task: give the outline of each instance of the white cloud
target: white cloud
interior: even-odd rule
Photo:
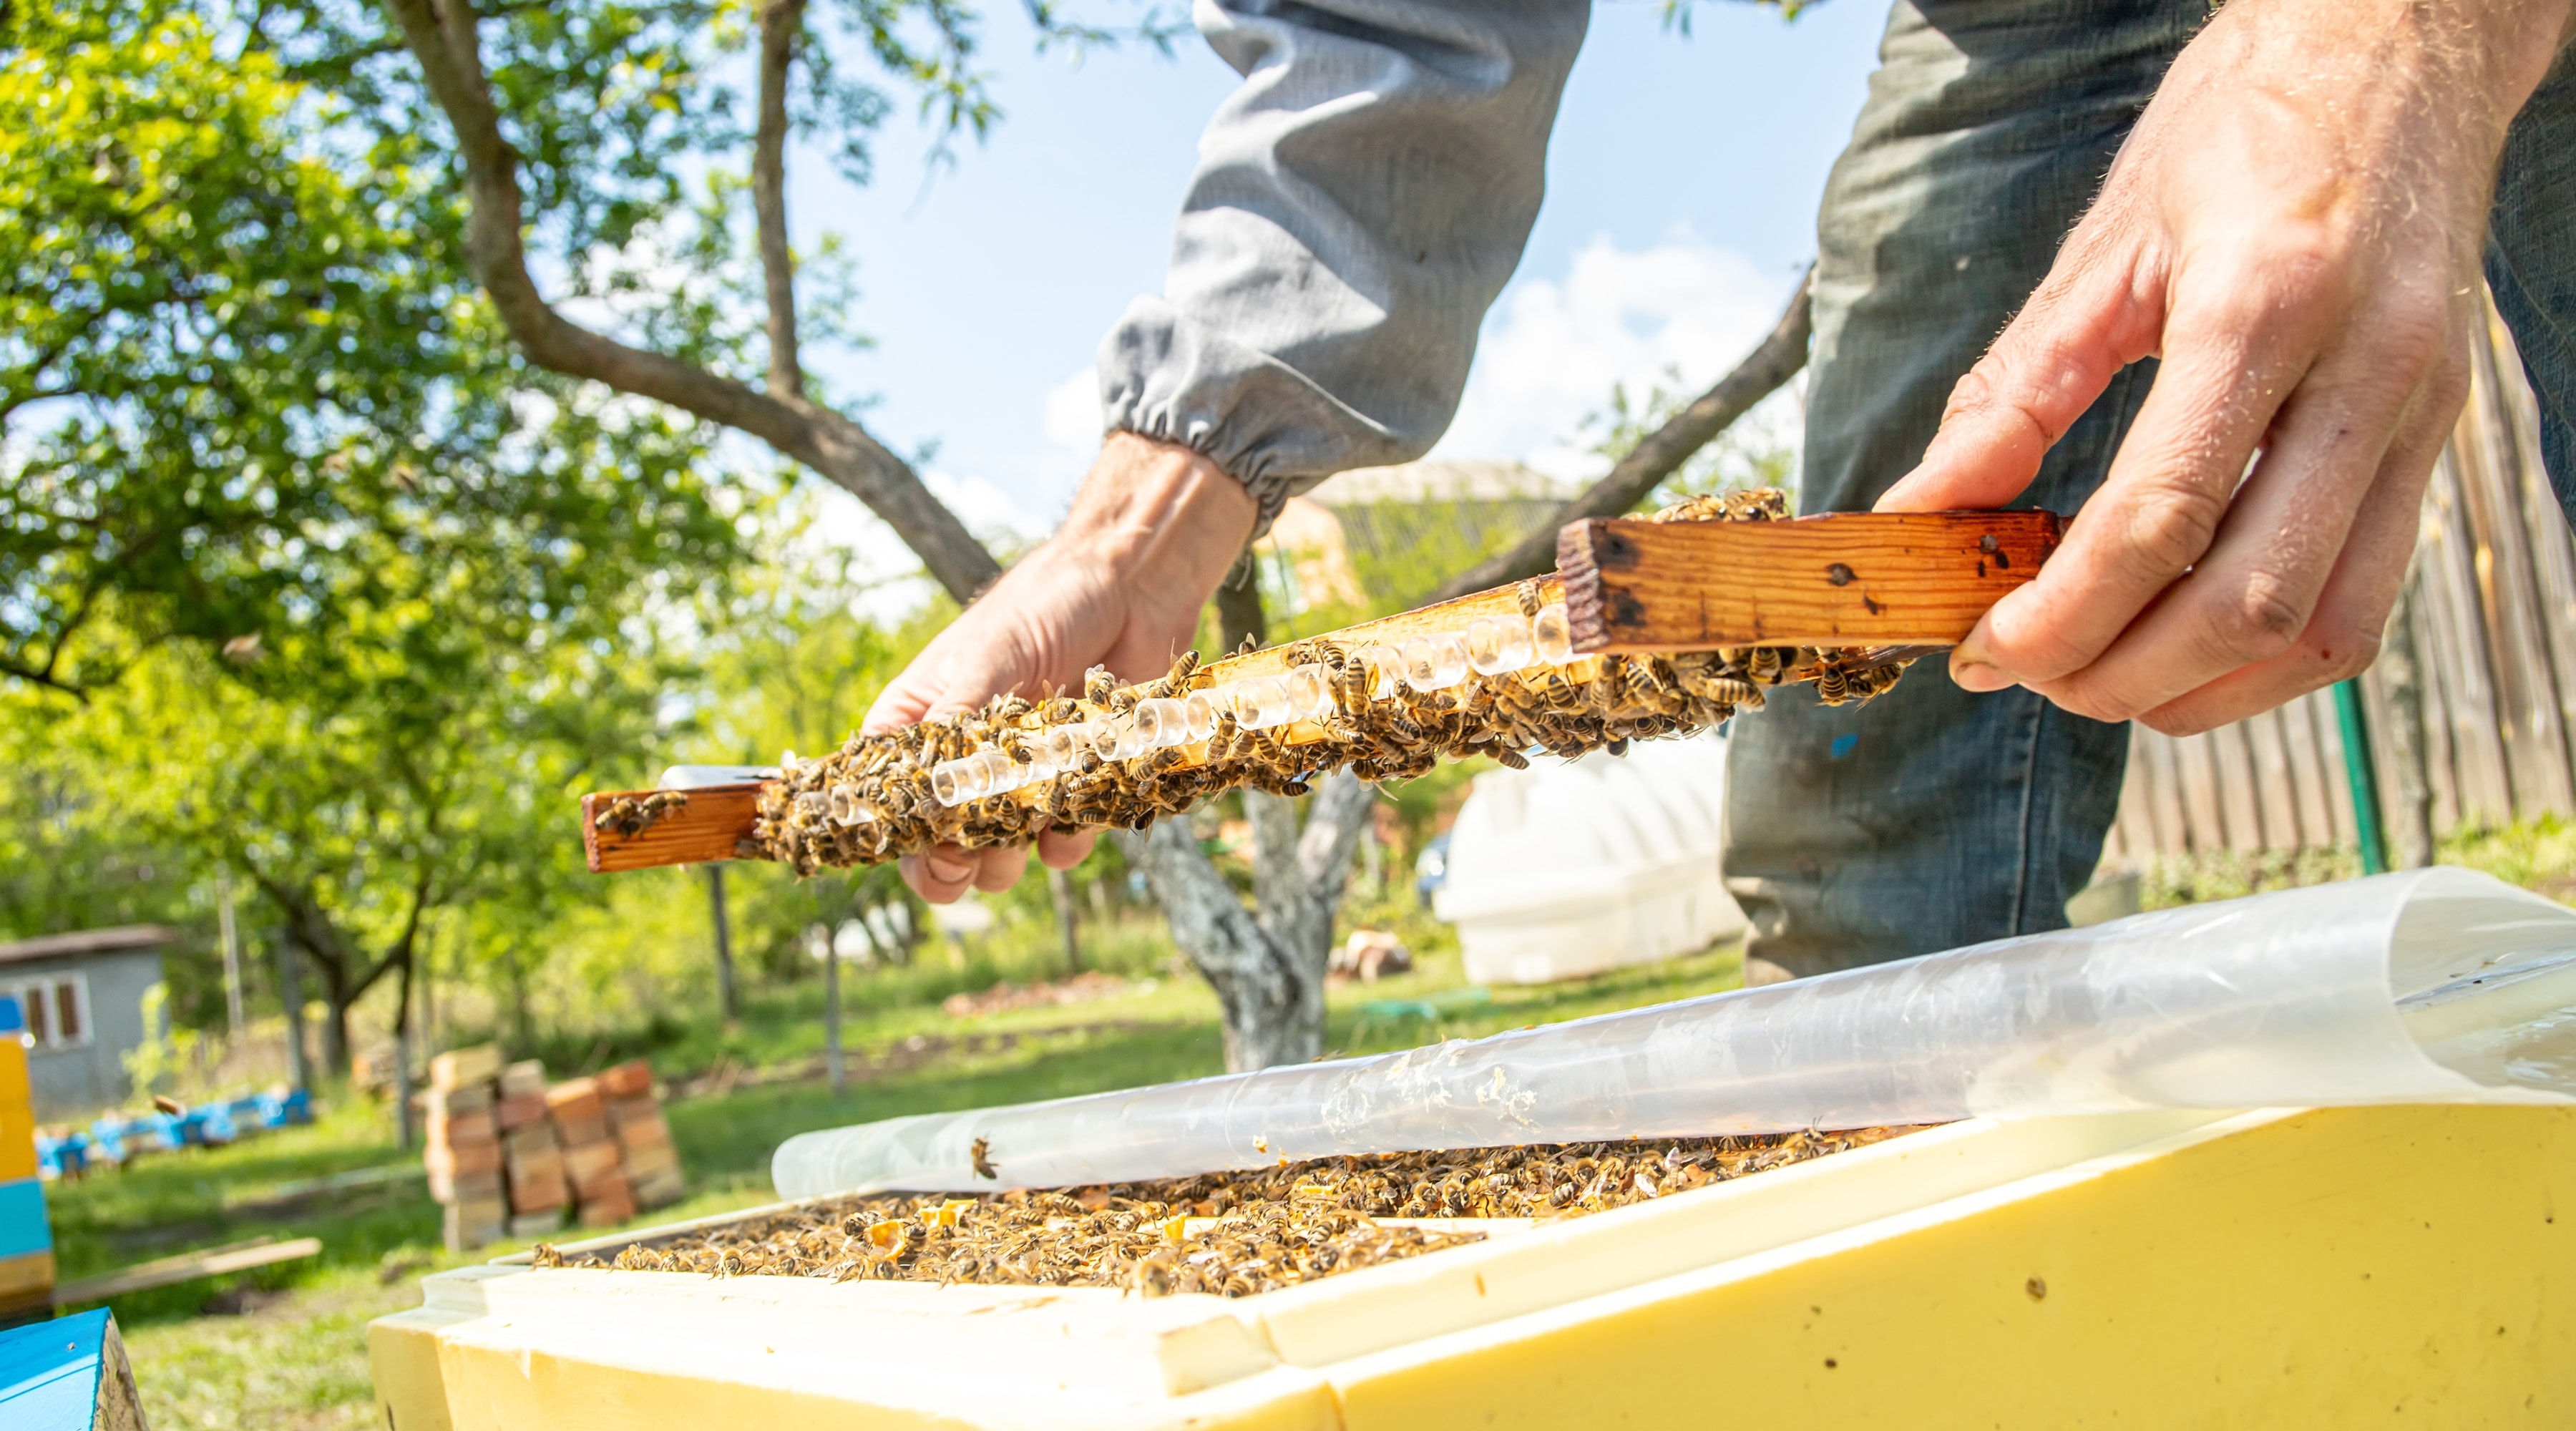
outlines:
[[[1577,254],[1563,279],[1528,278],[1513,285],[1489,314],[1458,417],[1436,449],[1440,456],[1517,458],[1553,475],[1582,481],[1600,474],[1604,461],[1586,450],[1585,417],[1606,410],[1614,384],[1625,383],[1637,399],[1675,367],[1692,393],[1715,381],[1768,332],[1788,294],[1790,276],[1764,273],[1741,254],[1705,240],[1685,226],[1651,247],[1631,252],[1600,235]]]
[[[1046,393],[1043,404],[1043,432],[1048,441],[1087,467],[1100,446],[1104,423],[1095,368],[1087,364]]]

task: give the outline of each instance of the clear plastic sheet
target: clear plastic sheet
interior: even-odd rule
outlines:
[[[1017,1106],[907,1117],[794,1137],[777,1150],[772,1175],[783,1198],[866,1190],[1000,1190],[1179,1176],[1324,1156],[1456,1147],[1838,1128],[2129,1110],[2443,1102],[2576,1102],[2576,912],[2472,871],[2430,869],[2165,911],[1818,977],[1410,1051]],[[997,1177],[976,1174],[978,1140]]]

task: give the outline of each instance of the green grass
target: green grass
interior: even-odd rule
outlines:
[[[320,1237],[319,1258],[117,1299],[112,1304],[130,1342],[148,1414],[162,1428],[354,1428],[373,1425],[363,1334],[367,1320],[417,1304],[420,1274],[517,1250],[513,1243],[455,1258],[438,1246],[439,1214],[418,1177],[348,1192],[280,1201],[299,1182],[363,1169],[416,1167],[396,1145],[388,1107],[342,1098],[318,1124],[217,1150],[172,1154],[53,1190],[56,1231],[67,1281],[144,1259],[263,1235]],[[751,1085],[754,1070],[798,1066],[821,1049],[820,992],[811,982],[757,993],[733,1028],[685,1029],[656,1060],[667,1073],[730,1063],[747,1075],[730,1093],[676,1099],[666,1110],[693,1189],[686,1202],[645,1215],[646,1223],[700,1216],[770,1201],[768,1158],[780,1140],[799,1131],[903,1114],[1034,1100],[1222,1072],[1216,999],[1197,977],[1159,972],[1138,977],[1122,995],[1086,1004],[950,1020],[933,1004],[851,999],[847,1034],[855,1082],[838,1098],[818,1079]],[[1734,987],[1741,957],[1733,948],[1560,985],[1494,990],[1492,1000],[1444,1024],[1439,1033],[1462,1038]],[[1363,1003],[1377,999],[1418,999],[1464,985],[1455,946],[1437,926],[1391,907],[1356,911],[1396,928],[1423,951],[1414,972],[1330,992],[1328,1046],[1353,1053],[1413,1044],[1432,1035],[1418,1024],[1373,1034],[1365,1049],[1352,1041]],[[1123,956],[1130,971],[1153,970],[1168,960],[1168,947]],[[903,1050],[914,1039],[942,1041],[918,1056]]]

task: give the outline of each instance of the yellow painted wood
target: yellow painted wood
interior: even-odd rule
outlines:
[[[1260,1297],[1139,1299],[1100,1289],[979,1288],[489,1267],[428,1278],[429,1305],[375,1326],[378,1391],[396,1431],[668,1431],[680,1427],[1280,1427],[1380,1431],[1732,1419],[1805,1427],[2576,1425],[2576,1232],[2556,1220],[2576,1203],[2576,1111],[2535,1108],[2381,1108],[1972,1123]]]
[[[377,1422],[391,1431],[452,1431],[440,1358],[439,1332],[467,1318],[423,1308],[375,1320],[368,1328],[369,1357],[378,1411]]]
[[[1669,1422],[1680,1407],[1799,1428],[2131,1425],[2161,1427],[2576,1425],[2576,1224],[2576,1112],[2523,1108],[2377,1108],[2250,1116],[2151,1149],[1668,1281],[1345,1364],[1333,1371],[1350,1431],[1437,1426],[1563,1426]]]

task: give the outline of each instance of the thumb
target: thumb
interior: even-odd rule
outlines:
[[[2155,352],[2162,326],[2161,286],[2136,281],[2141,267],[2118,219],[2096,227],[2090,219],[2070,239],[2045,280],[1984,356],[1954,387],[1935,435],[1918,466],[1890,488],[1874,506],[1882,512],[1997,508],[2020,496],[2037,474],[2047,452],[2098,398],[2121,368]]]

